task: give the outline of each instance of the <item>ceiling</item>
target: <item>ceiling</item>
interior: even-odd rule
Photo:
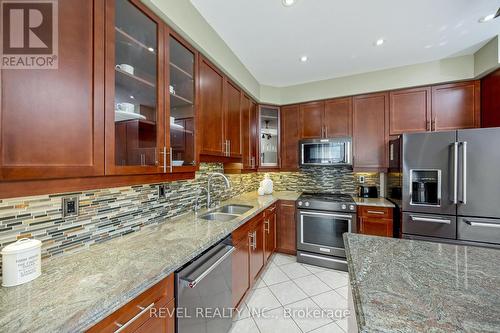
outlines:
[[[496,12],[500,5],[500,0],[352,0],[297,0],[292,7],[284,7],[281,0],[190,0],[196,8],[261,84],[280,87],[383,69],[437,60],[449,57],[473,53],[486,42],[500,32],[500,18],[484,23],[478,23],[479,18]],[[375,40],[385,38],[385,44],[375,47]],[[299,60],[304,54],[309,58],[304,64]]]

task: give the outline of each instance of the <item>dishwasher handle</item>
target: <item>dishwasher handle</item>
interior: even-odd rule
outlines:
[[[194,288],[209,274],[236,250],[235,246],[225,245],[223,249],[224,254],[211,265],[207,269],[197,276],[193,278],[182,278],[181,280],[185,281],[189,287],[190,288]]]

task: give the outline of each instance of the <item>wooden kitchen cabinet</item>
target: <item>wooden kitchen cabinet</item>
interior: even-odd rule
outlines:
[[[256,113],[257,104],[253,101],[244,93],[241,100],[241,125],[242,155],[242,160],[243,170],[255,170],[257,158],[256,153],[256,146],[257,142],[256,133],[256,124],[257,120]]]
[[[173,312],[175,303],[174,298],[174,273],[147,290],[131,301],[92,327],[86,332],[93,333],[103,333],[114,332],[122,326],[127,325],[122,332],[145,332],[173,333],[175,330],[175,313]]]
[[[241,157],[242,154],[241,149],[241,104],[242,92],[238,86],[227,80],[226,82],[225,120],[225,142],[228,156],[233,157]]]
[[[421,87],[419,88],[405,89],[390,92],[390,135],[399,135],[405,133],[431,131],[431,125],[432,114],[431,109],[431,87]]]
[[[200,154],[222,156],[226,156],[226,149],[224,141],[224,101],[223,97],[224,85],[224,77],[222,73],[206,59],[200,56],[199,75],[199,92],[200,104],[199,108],[200,128],[199,127],[200,137],[199,143],[200,149]]]
[[[352,136],[352,100],[351,96],[346,98],[341,98],[329,100],[325,101],[324,121],[324,138],[343,137],[347,137]]]
[[[358,206],[358,212],[357,210],[358,218],[358,232],[362,234],[389,237],[393,237],[393,209],[391,208],[370,206]]]
[[[431,126],[433,131],[449,130],[473,128],[477,128],[481,126],[480,115],[480,80],[471,81],[434,86],[432,88],[432,115]]]
[[[275,252],[277,243],[276,236],[277,212],[277,204],[272,205],[272,206],[265,210],[264,215],[264,262],[267,262],[270,258],[271,255]]]
[[[239,231],[243,234],[239,236],[237,230],[233,234],[233,243],[235,250],[232,255],[232,284],[233,306],[236,307],[250,287],[250,258],[249,253],[250,249],[249,234],[249,230],[243,226],[243,231]],[[234,238],[238,237],[238,239]]]
[[[173,172],[180,172],[192,168],[196,165],[197,161],[196,150],[196,105],[197,101],[196,94],[197,59],[197,51],[170,29],[167,47],[168,53],[167,53],[169,65],[167,71],[168,87],[165,87],[168,98],[167,103],[169,129],[170,135],[171,158],[175,165],[172,169]]]
[[[323,100],[318,102],[312,102],[300,104],[300,108],[301,138],[305,139],[310,138],[319,138],[324,137],[324,125],[323,120],[324,116],[325,104]]]
[[[254,221],[249,233],[250,249],[250,267],[249,271],[250,275],[250,280],[252,284],[256,280],[259,273],[262,269],[264,265],[264,217],[262,216]]]
[[[353,160],[353,166],[355,171],[382,171],[388,168],[388,157],[389,127],[389,93],[377,93],[375,94],[361,95],[353,98],[353,139],[354,143]]]
[[[279,211],[277,223],[277,246],[276,251],[285,253],[295,255],[297,250],[296,246],[297,242],[296,235],[296,220],[295,201],[288,201],[282,200],[279,204]]]
[[[165,123],[165,51],[166,27],[161,20],[139,1],[133,0],[124,1],[106,0],[105,92],[106,174],[117,175],[165,173],[170,170],[168,163],[169,145],[168,127]],[[121,137],[124,132],[119,130],[121,123],[127,123],[126,138]],[[118,153],[126,150],[126,154]]]
[[[104,8],[105,4],[103,0],[75,0],[73,1],[59,1],[58,69],[44,70],[22,69],[2,69],[0,105],[1,114],[0,129],[0,180],[21,180],[97,176],[104,175],[104,27]]]
[[[281,112],[281,170],[297,170],[299,167],[299,155],[298,151],[299,147],[300,129],[300,105],[291,105],[282,107]]]
[[[322,138],[345,137],[352,135],[352,97],[347,97],[323,101],[300,104],[301,124],[301,139],[314,138]]]

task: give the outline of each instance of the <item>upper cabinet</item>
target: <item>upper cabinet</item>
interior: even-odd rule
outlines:
[[[233,157],[241,157],[242,153],[241,148],[241,104],[242,92],[238,86],[229,81],[226,81],[225,108],[225,142],[226,156]]]
[[[259,127],[259,154],[260,152],[259,168],[277,168],[279,167],[280,135],[280,111],[279,107],[271,106],[260,106],[259,111],[259,117],[258,121]]]
[[[171,161],[171,152],[168,146],[165,124],[164,83],[164,52],[165,30],[159,19],[137,1],[121,0],[108,0],[108,4],[115,4],[107,7],[106,50],[106,170],[107,174],[137,174],[166,172],[172,165],[166,161]]]
[[[432,87],[432,130],[436,131],[443,130],[463,129],[480,127],[480,80],[442,85]]]
[[[104,0],[76,0],[72,1],[59,1],[58,69],[1,69],[0,180],[17,180],[95,176],[104,175],[104,112],[102,106],[104,102]]]
[[[256,127],[257,117],[257,104],[246,95],[243,95],[241,102],[241,125],[242,147],[242,160],[243,170],[255,170],[257,167],[256,147],[257,139]]]
[[[169,83],[167,93],[169,97],[169,115],[170,143],[172,158],[172,164],[175,170],[182,166],[193,166],[196,164],[195,145],[196,113],[195,115],[196,89],[195,83],[196,71],[196,52],[173,33],[171,31],[168,38],[168,81]]]
[[[216,67],[203,57],[200,57],[199,93],[200,97],[200,154],[203,155],[213,156],[208,160],[213,161],[213,157],[240,158],[242,157],[242,136],[241,132],[242,116],[242,92],[240,88],[225,77]],[[222,162],[227,159],[221,159]]]
[[[325,103],[322,101],[318,102],[313,102],[301,104],[300,103],[301,124],[301,138],[319,138],[324,137],[324,124],[323,120],[324,116]]]
[[[281,169],[286,170],[296,170],[299,168],[298,149],[298,144],[300,136],[300,105],[289,105],[281,108]]]
[[[352,97],[348,97],[346,98],[341,98],[329,100],[325,101],[324,126],[324,137],[328,138],[337,137],[347,137],[352,136]]]
[[[327,138],[348,136],[352,136],[352,97],[347,97],[323,101],[300,104],[301,124],[301,138],[305,139],[310,138]]]
[[[390,92],[390,135],[397,135],[405,133],[415,132],[430,131],[431,129],[431,87],[422,87],[420,88],[407,89]]]
[[[199,129],[200,133],[200,154],[208,155],[223,156],[227,155],[226,145],[224,139],[224,102],[223,98],[224,84],[224,77],[220,71],[203,57],[200,57],[199,74],[199,88],[200,108],[199,113],[200,125]]]
[[[353,98],[353,139],[354,143],[353,162],[353,166],[355,170],[364,171],[379,171],[388,168],[388,156],[387,149],[389,137],[389,128],[388,124],[389,112],[389,93],[375,93],[377,94],[361,95]]]

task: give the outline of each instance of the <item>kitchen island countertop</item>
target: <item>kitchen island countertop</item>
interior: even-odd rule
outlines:
[[[16,287],[0,287],[0,332],[80,332],[89,328],[200,254],[278,200],[296,200],[300,194],[296,192],[276,192],[271,195],[258,196],[256,192],[250,192],[221,203],[225,205],[231,203],[250,205],[255,207],[236,219],[228,222],[208,221],[197,218],[192,212],[157,224],[146,226],[140,231],[90,247],[81,251],[56,257],[42,262],[42,275],[33,281]],[[198,215],[202,214],[207,210],[201,210]]]
[[[359,332],[500,332],[500,250],[458,245],[453,245],[410,240],[352,234],[344,234],[352,295]]]

